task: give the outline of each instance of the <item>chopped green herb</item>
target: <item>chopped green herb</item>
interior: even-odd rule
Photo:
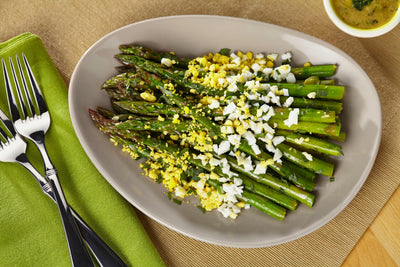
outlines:
[[[225,56],[229,56],[229,55],[231,51],[231,49],[227,48],[222,48],[219,52],[220,54]]]
[[[193,175],[192,180],[197,182],[200,181],[200,177],[196,176],[194,176]]]
[[[160,184],[163,180],[163,178],[161,174],[158,174],[158,176],[156,182]]]
[[[146,163],[143,163],[141,166],[142,169],[149,169],[150,168],[150,164]]]
[[[353,3],[353,7],[360,11],[362,10],[364,6],[368,5],[373,1],[371,0],[354,0],[352,1]]]
[[[180,176],[180,180],[181,182],[184,181],[188,181],[189,180],[189,176],[186,174],[188,173],[182,172]]]
[[[182,201],[178,199],[174,198],[173,197],[172,201],[177,204],[180,205],[182,204]]]
[[[188,191],[187,192],[188,195],[194,194],[192,195],[197,195],[197,193],[193,187],[190,187]]]
[[[201,207],[203,206],[197,205],[196,207],[200,209],[203,213],[207,213],[206,212],[205,208]]]

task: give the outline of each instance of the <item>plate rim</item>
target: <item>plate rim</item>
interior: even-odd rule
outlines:
[[[71,121],[75,132],[82,147],[88,157],[99,172],[106,180],[118,193],[124,197],[126,201],[135,207],[147,216],[166,227],[191,238],[208,243],[229,247],[244,248],[256,248],[273,246],[293,241],[305,236],[317,230],[325,225],[342,212],[356,196],[362,187],[368,177],[370,172],[374,166],[381,142],[382,132],[382,108],[377,90],[371,79],[363,69],[352,57],[342,50],[323,40],[308,34],[289,28],[260,21],[250,19],[226,16],[212,15],[176,15],[172,16],[164,16],[138,21],[118,28],[104,35],[89,47],[82,55],[76,65],[72,73],[68,89],[68,103]],[[74,116],[76,116],[71,99],[73,95],[73,90],[75,83],[75,77],[80,66],[88,54],[103,42],[111,36],[127,28],[133,27],[145,23],[151,23],[152,21],[176,19],[185,19],[187,18],[198,18],[205,19],[209,18],[225,20],[233,20],[259,24],[268,27],[276,28],[297,36],[299,35],[305,39],[323,46],[343,56],[359,69],[374,89],[372,92],[375,96],[374,98],[378,101],[379,110],[377,110],[378,122],[376,141],[371,149],[371,158],[368,162],[366,167],[358,179],[350,194],[341,202],[341,205],[336,207],[329,212],[329,216],[323,217],[318,225],[310,227],[296,234],[292,234],[287,238],[282,238],[278,241],[261,243],[243,242],[239,244],[229,244],[222,242],[211,241],[192,234],[166,223],[155,214],[151,214],[139,203],[133,200],[118,188],[113,179],[109,179],[108,175],[103,174],[109,172],[101,166],[94,156],[87,152],[90,148],[88,144],[84,141],[84,136],[81,134]]]

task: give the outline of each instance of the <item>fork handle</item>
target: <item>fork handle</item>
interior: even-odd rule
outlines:
[[[126,267],[126,264],[122,260],[90,227],[80,216],[72,207],[69,207],[72,215],[75,219],[75,221],[80,231],[82,236],[86,242],[89,248],[99,263],[102,267],[106,267],[110,266],[117,267]],[[47,181],[30,163],[28,159],[24,153],[18,157],[18,162],[32,174],[35,178],[39,184],[43,192],[55,202],[56,201],[52,190],[49,185]]]
[[[46,177],[52,189],[55,200],[57,204],[64,228],[70,254],[71,260],[73,266],[94,266],[74,219],[72,215],[65,197],[57,175],[57,171],[51,161],[47,152],[44,139],[45,133],[44,131],[38,131],[30,135],[31,140],[33,141],[39,150],[42,156],[44,164]]]
[[[63,204],[66,209],[75,216],[76,222],[82,235],[95,257],[102,266],[126,266],[124,263],[112,249],[95,233],[72,208],[67,209],[68,205],[64,198]],[[44,132],[37,132],[35,136],[31,136],[32,140],[35,144],[39,150],[42,156],[45,169],[46,178],[50,181],[49,182],[53,180],[58,187],[61,193],[62,193],[62,189],[59,183],[57,175],[57,171],[52,162],[47,152],[44,140]],[[57,189],[53,187],[53,192]],[[54,193],[53,200],[56,198]],[[59,196],[64,197],[63,193],[61,195]]]
[[[88,246],[97,260],[101,266],[106,267],[110,266],[117,267],[126,267],[126,265],[118,255],[98,236],[85,222],[74,209],[70,207],[71,212],[74,217],[78,227],[80,231]]]
[[[91,258],[86,248],[77,226],[64,196],[55,171],[48,178],[48,184],[46,181],[30,162],[25,153],[21,153],[16,159],[19,163],[29,171],[36,179],[39,183],[43,191],[55,201],[58,207],[61,217],[65,233],[70,254],[71,260],[73,266],[94,266]]]
[[[64,228],[65,233],[70,253],[71,261],[73,266],[94,266],[91,258],[86,248],[81,235],[75,222],[68,205],[63,194],[61,186],[58,181],[57,174],[54,174],[47,176],[50,185],[53,190],[53,193],[57,204]]]

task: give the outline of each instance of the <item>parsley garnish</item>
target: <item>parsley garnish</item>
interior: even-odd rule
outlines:
[[[373,1],[371,0],[354,0],[352,1],[353,3],[353,7],[360,11],[362,10],[364,6],[368,5]]]
[[[198,208],[204,213],[206,213],[205,207],[204,209],[202,206],[198,205],[197,208]]]
[[[227,48],[223,48],[218,52],[222,55],[227,56],[230,54],[231,50],[232,49]]]
[[[182,201],[178,199],[174,198],[173,197],[172,201],[177,204],[180,205],[182,204]]]

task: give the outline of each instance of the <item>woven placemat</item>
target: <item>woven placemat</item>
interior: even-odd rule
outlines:
[[[0,5],[0,16],[2,20],[0,30],[0,40],[5,40],[21,33],[29,31],[39,35],[42,39],[51,57],[67,83],[77,62],[87,48],[104,35],[122,26],[146,19],[164,16],[188,14],[205,14],[231,16],[257,20],[290,28],[312,35],[328,42],[343,50],[355,59],[369,75],[377,88],[382,105],[383,129],[381,147],[375,164],[364,186],[356,197],[343,212],[326,225],[313,233],[294,241],[273,247],[252,249],[241,249],[216,246],[191,239],[175,232],[157,223],[139,212],[139,216],[160,254],[168,266],[337,266],[341,264],[388,199],[400,182],[400,137],[399,133],[400,127],[400,93],[391,72],[382,68],[379,59],[379,51],[374,51],[371,41],[351,37],[339,31],[330,21],[323,8],[322,1],[308,1],[306,5],[302,0],[270,1],[207,1],[161,0],[131,1],[120,0],[99,2],[94,0],[87,1],[42,1],[35,3],[28,1],[2,1]],[[374,39],[385,41],[388,36]]]

